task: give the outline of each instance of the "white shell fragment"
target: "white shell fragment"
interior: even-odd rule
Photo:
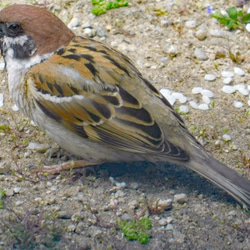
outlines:
[[[210,98],[207,96],[203,95],[202,97],[202,101],[206,104],[210,104],[211,102]]]
[[[0,71],[3,71],[5,68],[5,63],[1,62],[0,65]]]
[[[0,94],[0,107],[3,107],[4,103],[4,96],[1,92]]]
[[[12,110],[15,111],[19,111],[19,107],[15,104],[12,106]]]
[[[228,94],[231,94],[235,92],[236,91],[234,87],[235,86],[224,85],[222,89],[222,91]]]
[[[233,80],[233,78],[231,77],[226,77],[223,81],[224,84],[228,84],[232,82]]]
[[[245,74],[244,70],[238,67],[234,67],[234,73],[240,76],[244,76]]]
[[[240,108],[244,106],[244,104],[243,103],[239,101],[235,101],[234,104],[234,105],[236,108]]]
[[[213,74],[206,74],[204,78],[206,79],[204,80],[210,81],[214,81],[216,78],[217,77]]]
[[[198,105],[197,102],[193,101],[190,101],[189,103],[192,108],[197,109],[198,109]]]
[[[198,109],[205,110],[209,110],[209,108],[208,104],[204,103],[198,105]]]
[[[182,93],[178,92],[174,92],[173,94],[172,92],[172,95],[175,99],[179,100],[180,103],[186,103],[187,99]]]
[[[221,75],[226,78],[233,77],[234,75],[234,73],[230,71],[223,71],[222,70]]]
[[[224,141],[230,141],[231,140],[231,136],[227,134],[224,134],[222,137]]]
[[[214,96],[213,92],[207,89],[202,89],[201,94],[204,96],[206,96],[210,98]]]
[[[249,33],[250,31],[250,23],[246,24],[246,29]]]
[[[202,87],[194,87],[192,90],[193,95],[194,94],[198,94],[201,93],[202,89]]]
[[[244,84],[237,84],[239,85],[235,85],[234,88],[237,90],[243,95],[247,96],[249,94],[249,90],[246,88]]]
[[[184,113],[185,114],[189,112],[189,109],[187,105],[180,105],[179,110],[180,113]]]

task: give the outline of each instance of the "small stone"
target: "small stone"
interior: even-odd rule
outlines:
[[[173,225],[172,224],[168,224],[166,227],[166,230],[173,230]]]
[[[1,92],[0,94],[0,107],[3,107],[4,103],[4,96]]]
[[[200,60],[207,60],[208,58],[207,54],[205,52],[198,48],[197,47],[194,51],[194,57]]]
[[[247,103],[248,105],[249,107],[250,105],[250,98]]]
[[[197,30],[197,31],[195,35],[200,41],[202,41],[206,39],[207,35],[207,30],[205,29],[201,29]]]
[[[201,94],[204,96],[208,96],[206,97],[212,98],[214,95],[212,91],[207,89],[202,89]]]
[[[209,107],[207,103],[202,103],[198,105],[198,109],[203,110],[209,110]]]
[[[228,84],[232,82],[233,80],[233,78],[231,77],[226,77],[223,81],[224,84]]]
[[[204,78],[206,79],[204,80],[210,81],[214,81],[216,78],[217,77],[213,74],[206,74]]]
[[[222,89],[222,91],[228,94],[231,94],[235,92],[236,91],[234,87],[235,86],[225,85],[224,85]]]
[[[19,193],[21,189],[20,187],[14,187],[13,190],[14,193]]]
[[[211,30],[210,31],[210,35],[214,37],[224,37],[225,36],[225,32],[221,30],[217,29],[213,29]]]
[[[40,153],[43,153],[47,151],[48,150],[50,146],[47,144],[43,144],[30,142],[27,148],[27,149],[36,151]]]
[[[80,23],[80,21],[77,17],[73,17],[71,21],[69,22],[68,27],[70,29],[76,29],[74,28],[79,27]]]
[[[223,140],[227,142],[231,140],[231,136],[227,134],[225,134],[222,136]]]
[[[235,101],[234,104],[234,105],[236,108],[240,108],[244,106],[244,104],[243,103],[239,101]]]
[[[194,28],[198,26],[196,25],[198,25],[196,20],[188,20],[187,22],[186,20],[185,26],[188,28]]]
[[[189,111],[189,109],[187,105],[183,105],[179,106],[179,113],[184,114],[188,113]]]
[[[168,224],[168,220],[164,218],[163,218],[159,220],[159,224],[160,226],[164,226]]]
[[[195,94],[200,94],[202,90],[202,87],[195,87],[192,89],[192,93]]]
[[[244,76],[245,74],[244,70],[238,67],[234,67],[234,73],[240,76]]]
[[[174,57],[177,56],[178,52],[178,51],[177,47],[173,45],[170,45],[164,49],[164,53],[168,54],[170,57]]]
[[[174,202],[181,204],[185,203],[186,201],[187,203],[187,195],[183,193],[179,194],[174,195]]]
[[[161,199],[157,202],[157,207],[158,205],[159,209],[163,211],[164,210],[171,208],[173,200],[172,202],[172,199],[161,200]]]
[[[226,78],[229,77],[233,77],[234,75],[234,73],[230,71],[223,71],[222,70],[221,75]]]

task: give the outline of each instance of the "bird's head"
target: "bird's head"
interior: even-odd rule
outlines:
[[[7,53],[13,58],[24,59],[37,55],[43,56],[42,55],[54,52],[62,47],[66,46],[71,41],[75,35],[67,27],[63,22],[47,10],[37,7],[29,5],[12,5],[3,9],[0,13],[0,47],[2,55],[5,57]]]

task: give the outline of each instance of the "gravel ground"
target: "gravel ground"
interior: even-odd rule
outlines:
[[[148,163],[120,164],[108,164],[89,169],[80,169],[53,176],[39,176],[39,165],[50,165],[76,158],[61,149],[28,120],[19,113],[9,97],[5,72],[1,70],[0,79],[0,187],[7,194],[0,201],[3,207],[0,213],[0,249],[240,249],[250,249],[250,216],[227,194],[192,172],[183,167],[162,164],[156,165]],[[147,78],[173,102],[176,109],[184,112],[183,118],[188,128],[213,156],[246,177],[250,179],[250,127],[249,123],[250,111],[250,77],[250,33],[241,30],[229,31],[209,15],[207,8],[226,10],[239,2],[230,0],[204,1],[131,0],[129,7],[112,10],[99,17],[95,17],[91,12],[92,7],[89,0],[75,1],[64,1],[47,0],[32,3],[43,5],[58,16],[73,29],[76,34],[92,37],[111,45],[131,58],[142,73]],[[149,236],[148,244],[142,244],[137,240],[128,240],[121,229],[124,222],[138,221],[144,217],[149,218],[152,224],[150,230],[136,225],[133,230],[142,231]],[[1,9],[5,5],[16,1],[2,1]],[[30,1],[18,1],[20,3],[30,3]]]

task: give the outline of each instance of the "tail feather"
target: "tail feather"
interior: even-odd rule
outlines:
[[[199,174],[203,176],[227,192],[246,208],[250,210],[250,181],[247,179],[241,176],[237,173],[225,165],[215,159],[210,155],[203,150],[199,150],[197,154],[193,154],[187,166]]]

